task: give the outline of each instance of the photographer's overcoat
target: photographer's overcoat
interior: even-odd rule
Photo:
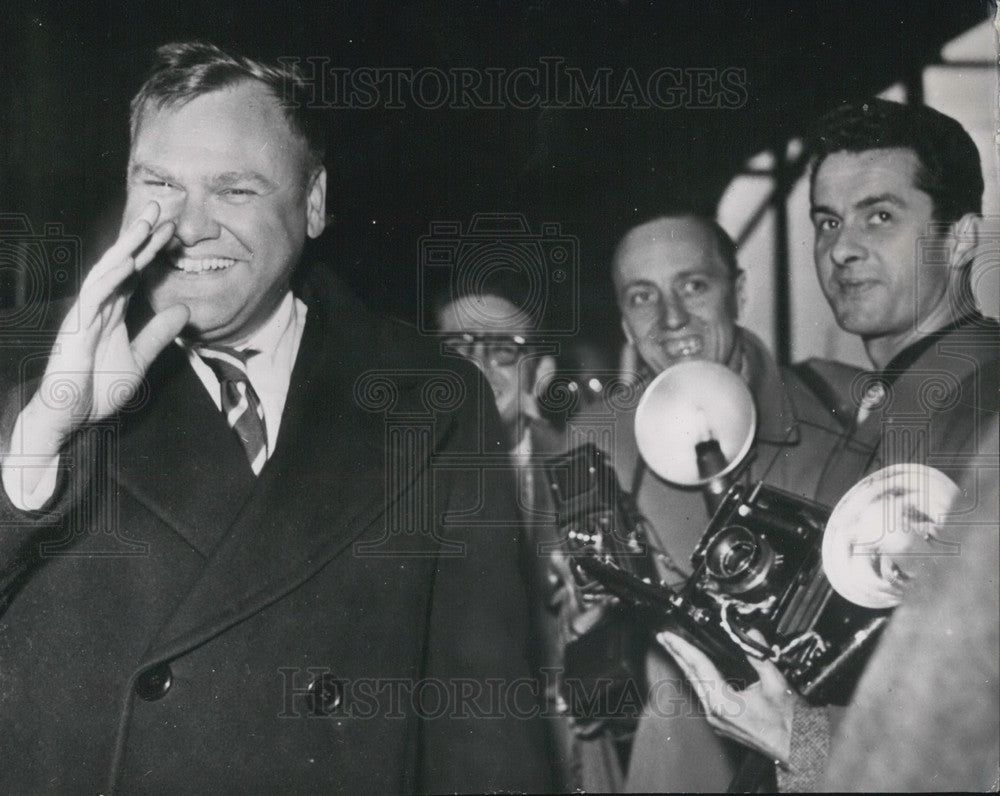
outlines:
[[[516,572],[517,513],[510,493],[481,494],[480,465],[505,453],[482,440],[499,439],[498,422],[482,381],[457,360],[444,364],[415,342],[413,331],[373,317],[318,268],[313,270],[302,295],[309,308],[275,453],[255,480],[237,440],[179,348],[171,344],[157,360],[130,411],[81,431],[63,459],[66,483],[53,516],[25,515],[2,498],[0,657],[0,792],[394,792],[544,788],[549,784],[535,725],[524,654],[526,607]],[[15,383],[4,418],[5,441],[18,410],[21,389]],[[10,350],[24,364],[29,347]]]

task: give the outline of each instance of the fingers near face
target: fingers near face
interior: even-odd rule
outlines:
[[[155,201],[150,201],[143,209],[133,226],[145,221],[151,229],[155,223],[160,213],[160,205]]]
[[[143,209],[140,214],[129,223],[123,222],[123,229],[118,239],[109,252],[114,250],[119,257],[132,255],[143,243],[149,236],[160,215],[160,206],[156,201],[150,201]]]
[[[135,271],[141,270],[152,261],[156,255],[172,237],[175,229],[175,225],[173,221],[167,220],[153,230],[146,243],[135,255]]]

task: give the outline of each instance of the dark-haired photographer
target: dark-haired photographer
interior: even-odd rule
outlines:
[[[816,157],[811,176],[810,212],[815,230],[814,260],[821,286],[841,328],[860,336],[876,370],[855,382],[856,413],[849,434],[829,456],[816,499],[831,506],[864,476],[889,465],[934,467],[961,485],[952,520],[922,535],[929,548],[894,559],[888,569],[893,585],[911,583],[939,570],[938,557],[959,556],[953,569],[973,566],[963,558],[980,543],[958,544],[963,517],[979,517],[981,533],[996,534],[996,506],[982,503],[995,493],[997,457],[995,426],[1000,400],[1000,326],[977,310],[969,282],[974,257],[980,250],[982,176],[977,148],[960,123],[930,108],[874,99],[839,108],[824,118],[813,145]],[[911,669],[910,656],[891,620],[887,633],[894,640],[885,655],[879,648],[864,673],[839,735],[839,710],[805,707],[769,663],[758,663],[770,687],[736,720],[716,722],[724,733],[761,749],[787,749],[789,765],[779,772],[783,791],[815,788],[828,752],[837,757],[839,745],[858,746],[849,737],[869,720],[883,721],[875,700],[897,682],[911,685],[922,676]],[[869,790],[961,788],[956,782],[942,782],[931,765],[894,775],[886,766],[858,767],[859,775],[842,758],[823,787]],[[975,711],[955,712],[936,733],[926,760],[946,761],[951,771],[961,766],[963,737],[996,734]],[[694,678],[718,683],[719,674],[705,657],[676,637],[664,639]],[[995,633],[981,638],[957,631],[954,642],[967,650],[957,658],[976,660]],[[953,691],[956,706],[968,684],[960,676],[929,668],[927,679]],[[985,629],[996,621],[991,617],[952,615],[946,621]],[[919,524],[911,513],[897,526],[884,527],[883,534],[914,535]],[[966,787],[995,778],[995,756],[991,767],[967,772]],[[938,667],[956,659],[914,647],[912,660],[933,660]],[[928,735],[899,723],[893,732],[928,744]],[[918,645],[938,644],[937,633],[910,634]],[[983,612],[995,602],[980,575]],[[908,628],[914,627],[912,611],[904,611]]]

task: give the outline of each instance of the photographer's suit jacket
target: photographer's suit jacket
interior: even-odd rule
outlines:
[[[162,352],[129,412],[80,432],[64,461],[71,466],[55,518],[19,513],[3,495],[0,582],[6,606],[0,627],[0,792],[71,791],[393,792],[546,788],[549,782],[535,723],[515,714],[519,705],[531,709],[523,654],[526,605],[516,573],[518,518],[511,491],[482,495],[477,471],[485,453],[503,460],[498,422],[485,384],[461,363],[443,364],[400,325],[374,318],[318,268],[299,292],[310,308],[275,451],[259,477],[253,478],[237,440],[177,345]],[[4,441],[19,410],[16,396],[4,414]]]

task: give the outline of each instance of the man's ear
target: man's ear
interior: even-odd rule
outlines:
[[[980,239],[983,221],[982,217],[975,213],[967,213],[960,219],[952,224],[950,230],[951,236],[949,266],[956,268],[967,264],[974,255]]]
[[[742,316],[746,303],[746,281],[745,272],[741,269],[737,269],[734,281],[735,306],[736,316],[734,320]]]
[[[626,339],[628,343],[634,346],[635,345],[635,341],[627,324],[624,318],[622,318],[620,323]]]
[[[310,238],[316,238],[324,231],[326,223],[326,167],[320,167],[311,177],[307,192],[307,233]]]

